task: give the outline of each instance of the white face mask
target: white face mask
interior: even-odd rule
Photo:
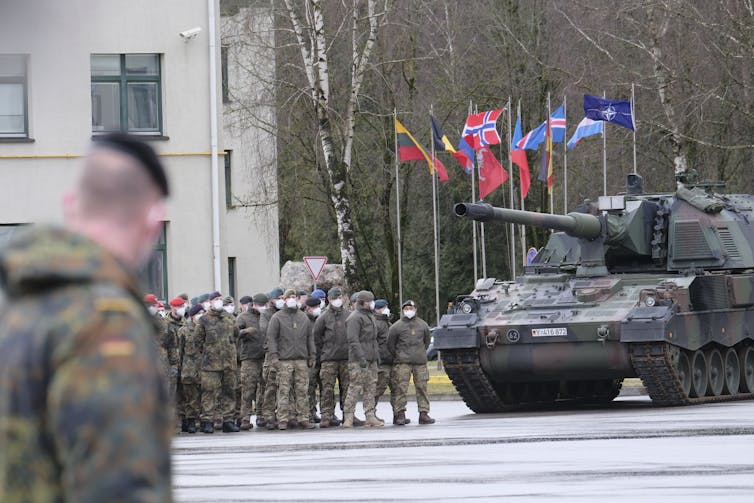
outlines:
[[[179,317],[184,317],[185,315],[186,309],[185,307],[181,307],[176,309],[176,315]]]
[[[389,317],[391,313],[389,308],[385,307],[382,313],[382,314],[388,317]]]
[[[259,313],[263,313],[267,311],[267,307],[265,306],[255,306],[255,308]]]
[[[320,309],[324,309],[326,305],[325,301],[323,300],[321,300],[320,303]]]
[[[285,306],[285,301],[282,299],[276,299],[275,302],[275,307],[279,310],[284,308]]]
[[[286,299],[285,304],[286,307],[289,308],[295,308],[299,307],[298,302],[293,298],[288,298],[290,299]]]
[[[151,315],[155,315],[157,313],[158,309],[156,306],[148,306],[148,310]]]
[[[206,301],[202,303],[202,307],[203,307],[205,311],[209,309],[210,307],[210,302],[208,301]]]
[[[343,300],[339,298],[332,300],[330,303],[333,307],[338,308],[342,307],[343,304]]]
[[[226,305],[228,306],[224,306],[225,311],[230,314],[233,314],[235,310],[235,306],[233,305]]]
[[[313,310],[312,311],[312,316],[317,317],[319,317],[321,314],[321,308],[318,307]]]
[[[167,316],[167,312],[165,311],[159,311],[159,315],[164,318]]]
[[[369,306],[370,309],[373,310],[374,310],[375,306],[375,301],[370,301]]]
[[[410,319],[414,318],[416,314],[416,311],[412,309],[410,310],[405,310],[404,313],[405,316]]]
[[[219,311],[220,309],[221,311],[223,307],[223,303],[222,299],[220,299],[212,301],[212,308]]]
[[[201,318],[202,318],[203,314],[204,313],[200,313],[200,314],[195,315],[194,320],[195,323],[198,323]]]

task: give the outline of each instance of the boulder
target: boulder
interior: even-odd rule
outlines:
[[[297,290],[302,290],[311,291],[313,286],[313,278],[308,268],[304,262],[292,261],[287,261],[281,269],[280,278],[281,287],[285,289],[290,288]],[[326,264],[323,269],[317,282],[317,287],[326,291],[335,286],[343,287],[345,283],[345,277],[342,265],[338,264]]]

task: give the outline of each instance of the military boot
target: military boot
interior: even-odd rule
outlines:
[[[311,422],[307,421],[303,421],[299,423],[299,427],[302,429],[313,429],[315,428],[315,424]]]
[[[356,427],[360,427],[365,425],[365,421],[360,419],[354,415],[353,418],[353,426]]]
[[[239,432],[240,430],[235,421],[231,420],[229,421],[224,421],[222,425],[222,430],[224,433]]]
[[[261,428],[266,426],[266,420],[262,417],[257,416],[256,422],[256,426]]]
[[[215,420],[213,424],[213,428],[216,430],[220,430],[222,427],[222,421],[220,420]]]
[[[215,432],[214,431],[213,422],[211,421],[202,421],[201,426],[201,432],[211,434]]]
[[[334,417],[330,420],[329,425],[329,426],[334,427],[340,426],[341,425],[341,421],[336,417]]]
[[[295,429],[299,427],[299,425],[298,421],[294,420],[290,420],[287,425],[289,429]]]
[[[354,414],[352,413],[344,413],[344,417],[343,422],[342,424],[343,428],[352,428],[354,425]]]
[[[378,419],[374,413],[368,413],[366,416],[366,420],[364,426],[365,428],[378,427],[382,427],[384,426],[384,422]]]
[[[248,431],[253,428],[253,426],[248,418],[244,418],[241,423],[240,429],[243,431]]]
[[[266,429],[271,431],[277,429],[277,425],[275,421],[269,420],[270,421],[266,421]]]
[[[321,418],[315,413],[317,412],[312,412],[311,414],[310,412],[309,422],[314,423],[321,423]]]
[[[181,432],[185,432],[184,433],[188,432],[188,419],[184,418],[181,421]]]
[[[393,420],[393,424],[396,425],[401,426],[406,424],[405,412],[402,411],[395,414]]]
[[[428,412],[420,412],[419,419],[419,424],[431,424],[435,423],[435,419],[431,418],[428,414]]]
[[[277,426],[278,430],[287,430],[288,428],[288,423],[285,421],[280,421]]]
[[[323,416],[320,421],[319,426],[321,428],[327,428],[331,426],[331,419],[327,419],[329,418]]]
[[[195,419],[191,418],[187,420],[187,428],[186,432],[190,434],[194,434],[197,432],[196,421]]]

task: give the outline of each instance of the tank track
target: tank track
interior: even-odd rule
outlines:
[[[461,397],[469,408],[476,413],[485,413],[502,412],[509,408],[498,396],[493,385],[487,377],[480,365],[478,350],[442,350],[441,357],[445,371]]]
[[[673,406],[737,400],[754,398],[754,393],[738,393],[733,395],[708,396],[692,398],[685,394],[683,390],[673,362],[671,345],[665,342],[656,342],[654,343],[637,343],[631,345],[631,362],[654,404],[662,406]]]

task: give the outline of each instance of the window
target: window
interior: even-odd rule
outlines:
[[[228,56],[229,46],[221,46],[221,71],[222,93],[222,99],[223,103],[230,103],[229,89],[228,68]]]
[[[231,209],[235,206],[233,204],[232,183],[232,175],[231,170],[232,166],[231,162],[231,158],[232,150],[225,150],[224,161],[224,173],[225,185],[226,205],[226,209]]]
[[[160,299],[168,299],[167,278],[167,255],[166,232],[167,223],[163,223],[163,227],[149,261],[145,267],[139,272],[139,277],[143,290],[148,293],[153,293]]]
[[[28,114],[27,97],[28,93],[27,76],[27,55],[12,55],[2,54],[0,58],[0,137],[23,138],[28,137]]]
[[[162,134],[162,108],[160,58],[159,54],[91,54],[91,65],[92,130],[95,134],[114,131],[125,131],[136,134],[157,135]]]
[[[228,257],[228,268],[229,284],[228,282],[229,288],[229,295],[235,298],[236,296],[236,257]]]

